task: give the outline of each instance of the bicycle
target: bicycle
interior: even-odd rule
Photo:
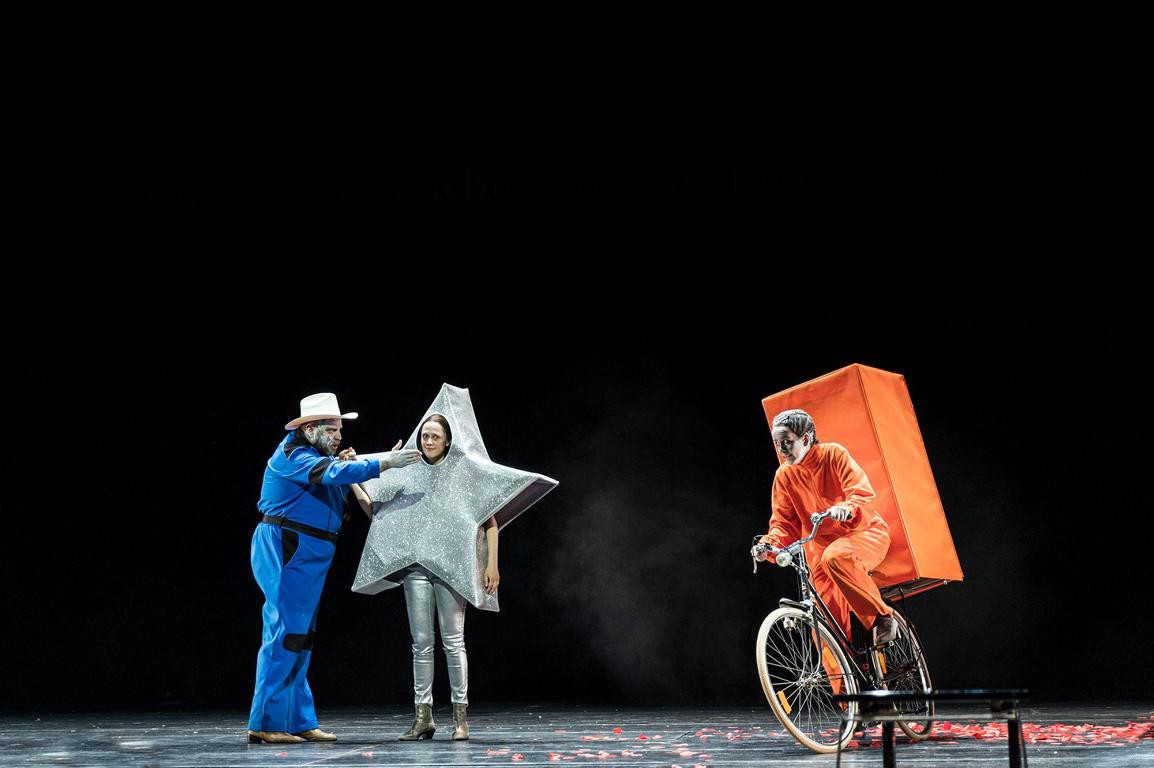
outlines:
[[[847,636],[813,586],[803,546],[814,538],[829,511],[810,515],[813,529],[810,535],[782,548],[756,542],[751,550],[755,574],[760,555],[771,556],[779,567],[793,567],[797,572],[800,600],[780,599],[779,607],[766,616],[759,630],[756,653],[759,676],[770,707],[783,726],[803,745],[818,753],[829,753],[845,747],[859,722],[858,703],[835,703],[831,696],[842,693],[854,694],[866,687],[873,690],[928,691],[932,686],[925,656],[913,625],[894,608],[893,616],[897,631],[893,641],[882,646],[857,647]],[[920,699],[903,705],[898,714],[911,714],[909,719],[897,721],[900,728],[912,741],[927,739],[933,728],[934,702]]]

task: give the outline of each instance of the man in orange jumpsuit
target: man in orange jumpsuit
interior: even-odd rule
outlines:
[[[876,496],[865,473],[842,444],[818,442],[813,419],[802,409],[780,412],[772,421],[772,439],[783,460],[775,475],[772,491],[772,510],[768,534],[761,540],[779,548],[808,535],[812,529],[810,514],[827,510],[831,513],[817,537],[805,546],[813,584],[847,635],[850,631],[849,614],[851,608],[868,630],[872,628],[875,645],[892,641],[895,631],[891,608],[885,604],[869,573],[884,559],[890,544],[889,528],[880,514],[867,508]]]

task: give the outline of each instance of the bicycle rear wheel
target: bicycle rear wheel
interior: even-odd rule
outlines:
[[[762,623],[757,639],[756,662],[764,693],[772,710],[781,723],[801,744],[818,753],[834,752],[852,738],[857,712],[857,703],[839,704],[831,700],[834,694],[858,692],[858,682],[851,664],[829,629],[806,612],[795,607],[782,607],[770,613]]]
[[[872,661],[887,690],[896,691],[919,692],[932,688],[927,662],[919,641],[913,628],[905,618],[895,608],[893,615],[897,630],[894,641],[879,649],[871,649]],[[902,703],[899,707],[899,714],[909,715],[909,719],[897,721],[898,726],[912,740],[919,741],[928,737],[933,732],[934,702],[926,700]]]

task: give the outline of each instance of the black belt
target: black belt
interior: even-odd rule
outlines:
[[[336,543],[340,534],[340,530],[336,531],[328,531],[292,521],[280,516],[263,515],[263,522],[273,525],[294,530],[316,538],[327,540]]]

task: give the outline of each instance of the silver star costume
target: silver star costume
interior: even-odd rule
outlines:
[[[448,588],[481,610],[499,611],[498,594],[487,595],[484,590],[484,572],[489,552],[482,524],[492,516],[501,529],[559,484],[555,479],[491,462],[482,439],[467,389],[444,385],[403,447],[417,449],[420,427],[431,414],[442,414],[449,423],[453,438],[444,459],[433,466],[421,460],[407,467],[391,469],[361,484],[372,501],[373,518],[353,587],[354,592],[374,594],[405,583],[413,639],[416,703],[428,703],[432,676],[433,601],[443,609],[453,602],[448,594],[433,598],[437,588]],[[467,681],[463,637],[463,601],[456,600],[461,610],[442,616],[442,641],[446,648],[455,700],[463,702]],[[359,458],[374,458],[380,454],[369,454]]]

